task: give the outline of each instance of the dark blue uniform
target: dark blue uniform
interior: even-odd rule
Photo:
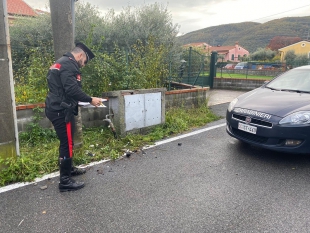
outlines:
[[[71,53],[66,53],[51,66],[47,75],[47,79],[49,91],[45,103],[45,112],[47,117],[52,123],[60,141],[59,152],[59,158],[72,158],[73,148],[74,122],[74,115],[78,115],[78,101],[87,102],[91,102],[92,98],[82,91],[81,78],[81,73],[77,62]]]

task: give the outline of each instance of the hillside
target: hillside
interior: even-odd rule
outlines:
[[[205,42],[213,46],[222,45],[220,46],[234,45],[237,40],[239,45],[251,52],[255,51],[259,48],[263,48],[267,46],[272,38],[276,36],[284,36],[299,37],[306,41],[310,27],[310,16],[306,17],[287,17],[270,21],[263,23],[248,22],[229,24],[214,26],[194,31],[178,37],[178,41],[182,44],[185,44],[199,42]]]

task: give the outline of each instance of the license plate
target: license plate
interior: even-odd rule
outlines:
[[[256,134],[257,128],[257,127],[252,126],[245,124],[239,122],[238,125],[238,129],[240,130],[254,134]]]

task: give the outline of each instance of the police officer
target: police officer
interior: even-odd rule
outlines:
[[[99,106],[102,102],[102,98],[91,97],[82,91],[81,86],[81,75],[80,68],[86,65],[88,61],[94,58],[95,56],[89,48],[82,43],[77,43],[71,52],[67,52],[50,67],[47,75],[47,79],[49,91],[45,103],[45,112],[47,117],[52,123],[60,141],[59,152],[59,161],[60,177],[59,190],[62,192],[76,190],[84,187],[84,183],[73,180],[71,176],[83,174],[86,170],[77,168],[72,166],[73,145],[73,141],[75,121],[74,115],[78,114],[78,101],[89,102],[95,106]]]

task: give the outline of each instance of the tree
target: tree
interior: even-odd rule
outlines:
[[[307,55],[308,54],[303,54],[301,55],[296,55],[295,59],[294,60],[294,65],[295,67],[299,66],[308,65],[310,61]]]
[[[294,65],[294,61],[296,57],[295,51],[293,50],[289,50],[285,55],[284,59],[286,62],[287,66],[292,67]]]
[[[169,46],[172,44],[177,45],[176,38],[178,31],[178,25],[173,25],[171,15],[167,9],[158,3],[148,5],[144,5],[136,8],[128,7],[117,15],[112,9],[106,14],[103,20],[104,24],[102,29],[102,34],[105,38],[104,45],[105,49],[113,49],[115,43],[121,48],[130,50],[135,43],[139,40],[143,45],[151,37],[156,38],[155,43],[157,45],[162,44]]]
[[[272,51],[276,51],[281,48],[285,47],[298,42],[302,40],[300,37],[293,37],[281,36],[277,36],[272,38],[267,47],[268,48],[272,50]]]
[[[257,51],[256,51],[251,55],[251,59],[257,61],[265,61],[272,60],[273,58],[276,54],[276,52],[269,49],[262,48],[258,48]]]
[[[52,44],[52,33],[51,16],[48,14],[43,14],[36,17],[29,18],[29,17],[20,18],[10,27],[11,37],[11,43],[13,47],[21,47],[23,48],[31,46],[35,47],[41,45],[45,43]],[[92,30],[96,33],[93,34],[95,39],[93,43],[99,43],[101,36],[101,29],[104,25],[101,17],[98,10],[93,6],[88,3],[85,4],[77,2],[76,6],[75,21],[76,25],[75,30],[75,41],[85,41],[88,36]]]
[[[155,38],[150,37],[147,44],[143,45],[143,41],[138,41],[138,43],[133,46],[133,50],[131,62],[131,66],[140,71],[136,73],[136,76],[134,80],[130,80],[133,82],[131,84],[132,88],[149,88],[160,87],[164,86],[165,80],[168,75],[168,64],[164,61],[168,54],[168,48],[163,45],[155,46]]]
[[[91,34],[91,40],[93,44],[98,45],[102,42],[102,37],[104,37],[105,22],[103,18],[97,8],[89,3],[83,3],[77,2],[76,6],[75,19],[76,27],[75,36],[75,40],[78,41],[84,41],[84,43]]]
[[[96,8],[87,3],[85,4],[77,2],[76,7],[76,41],[83,41],[95,52],[96,56],[83,70],[83,88],[88,93],[94,96],[100,96],[102,92],[107,91],[134,88],[145,88],[163,86],[168,76],[168,64],[180,64],[181,48],[176,41],[177,30],[178,26],[172,24],[172,17],[165,7],[156,3],[136,8],[126,8],[117,16],[112,9],[102,18]],[[14,32],[12,36],[13,46],[19,54],[13,58],[15,65],[14,76],[18,88],[30,83],[40,85],[26,89],[17,90],[18,98],[21,102],[33,102],[44,99],[46,90],[42,90],[38,96],[37,91],[33,98],[29,99],[31,90],[42,88],[41,82],[45,82],[45,76],[46,70],[53,61],[52,56],[45,56],[49,53],[53,55],[51,25],[50,15],[43,15],[36,18],[30,18],[22,19],[11,27]],[[30,69],[36,57],[36,64],[40,63],[40,67]],[[45,48],[43,55],[38,48]]]
[[[97,8],[87,3],[83,3],[77,2],[76,7],[76,24],[75,37],[76,41],[85,41],[89,39],[93,45],[101,45],[103,50],[113,51],[116,45],[121,49],[130,51],[132,47],[138,40],[145,45],[150,37],[156,38],[154,42],[156,46],[163,45],[169,48],[170,51],[177,51],[179,46],[176,38],[179,26],[172,23],[172,17],[167,8],[160,4],[156,3],[134,8],[130,7],[125,8],[120,14],[116,15],[113,9],[103,16],[101,16]],[[13,48],[24,49],[30,46],[36,47],[43,44],[52,44],[52,32],[50,15],[44,14],[34,18],[22,18],[18,20],[10,27],[11,33],[11,43]]]
[[[33,18],[25,17],[21,17],[14,21],[14,24],[10,26],[10,38],[13,49],[17,47],[20,49],[23,49],[27,47],[36,47],[41,44],[46,43],[51,44],[52,38],[52,32],[51,19],[49,14],[43,14]]]

